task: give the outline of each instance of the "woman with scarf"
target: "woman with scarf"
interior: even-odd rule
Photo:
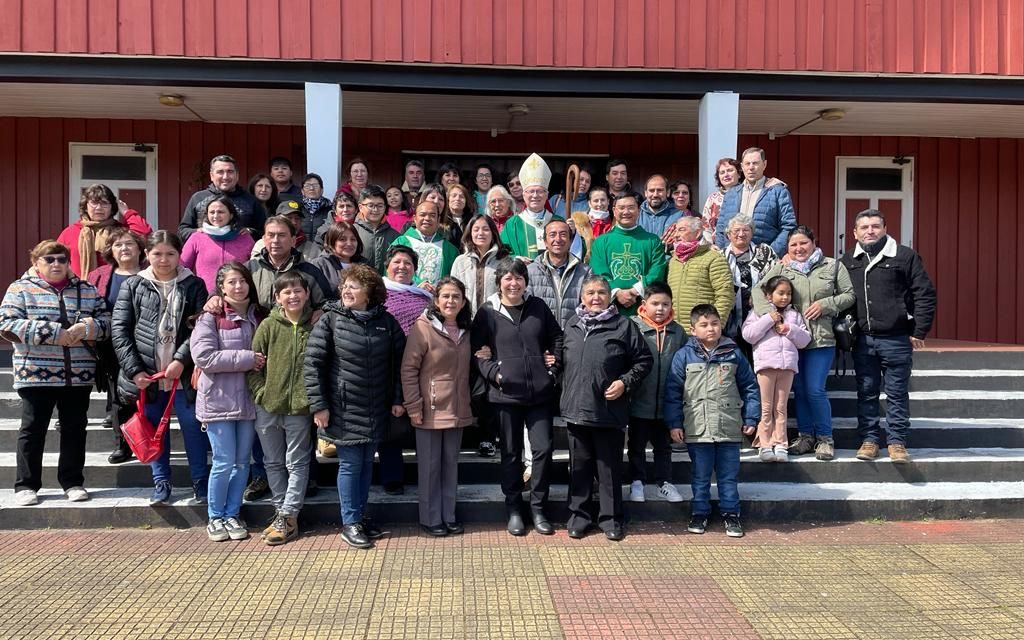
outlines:
[[[700,218],[685,216],[676,223],[677,241],[674,246],[668,268],[667,283],[675,294],[673,301],[674,314],[687,333],[691,333],[690,314],[692,309],[699,304],[712,304],[722,318],[726,318],[732,309],[735,295],[732,278],[728,263],[723,255],[708,245],[702,244],[702,222]]]
[[[506,222],[514,215],[515,202],[512,196],[504,186],[498,185],[491,188],[487,194],[487,208],[480,213],[486,213],[494,222],[499,233],[503,228]]]
[[[591,247],[593,240],[612,228],[613,224],[610,212],[610,201],[606,187],[594,187],[588,194],[588,209],[587,213],[574,212],[571,217],[571,222],[575,232],[570,252],[586,263],[589,262]]]
[[[102,184],[92,184],[82,192],[79,204],[80,220],[65,228],[56,240],[70,249],[70,259],[71,271],[80,278],[85,278],[95,268],[106,263],[101,254],[105,249],[109,233],[113,228],[126,226],[130,230],[145,236],[151,232],[152,228],[140,214],[118,199],[110,188]]]
[[[235,261],[244,263],[248,260],[254,246],[255,242],[248,229],[241,227],[240,214],[236,206],[228,196],[222,195],[211,198],[200,206],[202,213],[202,226],[194,233],[190,235],[181,252],[181,265],[202,279],[206,286],[208,292],[216,290],[216,275],[219,268],[225,263]]]
[[[630,414],[630,393],[635,392],[652,369],[653,357],[638,326],[620,312],[612,302],[610,285],[603,277],[592,275],[582,283],[581,303],[577,310],[577,317],[566,325],[562,360],[564,364],[560,409],[568,429],[570,457],[569,506],[568,536],[582,539],[592,525],[593,483],[596,474],[598,482],[599,510],[597,525],[611,542],[624,539],[621,481],[621,466],[626,427]]]
[[[752,362],[752,347],[742,339],[741,328],[753,305],[754,294],[760,282],[765,281],[768,271],[774,266],[778,259],[772,247],[766,243],[752,245],[753,229],[753,220],[749,215],[739,214],[728,221],[727,233],[730,243],[724,252],[732,274],[735,297],[734,306],[723,331],[724,335],[734,339],[748,360]]]
[[[835,354],[835,338],[832,328],[833,318],[856,302],[852,281],[844,265],[835,259],[824,257],[821,249],[817,247],[814,231],[801,224],[789,233],[786,255],[764,275],[765,280],[777,275],[786,276],[793,284],[792,306],[803,315],[812,341],[800,351],[798,363],[799,371],[793,381],[798,435],[789,445],[790,455],[803,455],[813,451],[818,460],[831,460],[834,456],[831,407],[826,390],[826,382]],[[754,296],[754,310],[760,314],[769,312],[769,304],[765,296]]]
[[[301,230],[307,237],[312,236],[331,217],[332,205],[331,201],[323,197],[323,180],[317,173],[308,173],[303,178],[301,184],[301,198],[302,220]]]
[[[43,478],[42,471],[45,439],[55,407],[61,422],[57,479],[68,500],[75,502],[88,500],[83,473],[86,455],[86,432],[90,395],[97,367],[94,343],[110,335],[110,315],[102,297],[93,285],[78,278],[69,268],[70,249],[52,240],[43,240],[31,250],[31,265],[24,275],[9,286],[0,305],[0,336],[13,344],[13,387],[22,402],[22,416],[15,454],[17,473],[14,485],[14,505],[23,506],[36,505]]]

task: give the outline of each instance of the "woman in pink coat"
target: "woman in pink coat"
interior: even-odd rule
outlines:
[[[799,350],[810,342],[811,337],[801,314],[792,306],[793,286],[791,281],[783,276],[774,276],[766,281],[761,288],[771,305],[771,310],[762,316],[751,310],[742,328],[743,338],[753,346],[754,366],[761,392],[761,420],[758,426],[756,440],[760,449],[759,454],[761,461],[788,462],[787,430],[787,404],[794,377],[798,370]]]
[[[241,226],[240,213],[230,198],[226,196],[218,196],[210,199],[201,205],[204,211],[202,227],[197,232],[190,235],[182,250],[181,257],[181,265],[187,268],[204,281],[208,291],[214,291],[216,287],[216,273],[221,266],[232,261],[244,263],[248,260],[255,242],[248,230]]]

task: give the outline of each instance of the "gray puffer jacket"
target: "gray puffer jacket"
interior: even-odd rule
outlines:
[[[576,308],[580,304],[582,282],[591,274],[591,268],[575,256],[569,253],[568,263],[561,277],[559,277],[556,268],[551,265],[548,252],[544,250],[528,267],[529,284],[528,292],[544,301],[555,316],[560,326],[564,329],[569,321],[576,317]]]

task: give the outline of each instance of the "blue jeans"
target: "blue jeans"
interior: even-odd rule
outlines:
[[[835,347],[821,347],[800,350],[798,364],[799,370],[794,379],[793,386],[798,429],[800,433],[823,437],[831,437],[833,432],[831,407],[826,390],[827,377],[835,355]]]
[[[858,431],[863,441],[882,445],[881,411],[879,399],[883,386],[887,397],[886,426],[886,443],[905,445],[910,425],[909,396],[909,384],[912,368],[913,351],[909,336],[874,336],[861,334],[857,339],[853,354],[857,383],[858,405]]]
[[[712,471],[716,476],[719,499],[719,513],[740,515],[740,502],[737,483],[740,467],[740,442],[721,442],[719,443],[696,443],[687,445],[691,463],[691,486],[693,494],[691,505],[691,515],[707,515],[711,513],[710,490]]]
[[[359,445],[337,446],[338,470],[337,483],[342,521],[343,525],[355,524],[362,521],[371,483],[374,453],[377,447],[376,443],[367,443]]]
[[[208,500],[208,515],[210,519],[219,518],[238,517],[242,503],[244,490],[247,483],[251,453],[255,436],[254,420],[208,422],[206,426],[213,452],[213,461],[209,477]]]
[[[195,417],[195,404],[189,400],[185,392],[179,389],[175,394],[173,410],[183,435],[184,445],[192,482],[199,495],[205,495],[208,478],[207,455],[210,446],[208,437]],[[162,456],[150,465],[154,481],[171,481],[170,452],[170,428],[165,436]],[[168,400],[169,391],[157,391],[155,401],[145,403],[145,414],[154,426],[158,425]]]

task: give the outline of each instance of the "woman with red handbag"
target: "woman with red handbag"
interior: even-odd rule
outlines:
[[[168,404],[172,403],[183,435],[193,489],[193,504],[207,504],[207,458],[210,442],[195,416],[195,391],[189,383],[193,366],[189,341],[192,330],[192,319],[201,312],[208,295],[204,283],[189,270],[178,265],[182,243],[176,234],[160,229],[146,239],[148,267],[122,285],[112,315],[112,341],[121,369],[117,386],[123,401],[132,401],[145,394],[145,417],[154,425],[158,424]],[[151,465],[155,490],[150,500],[152,506],[168,505],[171,499],[170,431],[166,430],[162,455]],[[154,384],[150,377],[162,371],[165,377]],[[174,381],[178,381],[181,388],[173,392]]]

